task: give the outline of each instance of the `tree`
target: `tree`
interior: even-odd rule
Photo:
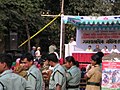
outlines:
[[[41,7],[42,7],[41,3],[43,3],[39,0],[2,0],[1,3],[1,11],[5,13],[3,13],[5,17],[6,16],[3,21],[5,22],[3,26],[3,27],[7,27],[7,32],[12,31],[14,31],[19,33],[23,36],[18,36],[22,38],[22,41],[26,40],[24,39],[26,36],[27,34],[27,38],[25,39],[30,38],[30,35],[37,30],[38,30],[39,27],[40,29],[40,23],[42,22],[38,22],[41,20],[40,15]],[[28,41],[28,51],[30,51],[30,41]],[[26,31],[26,35],[25,33]],[[5,19],[6,18],[8,19]]]
[[[120,10],[119,5],[120,7],[120,1],[118,0],[113,0],[115,1],[112,0],[112,6],[113,6],[112,10],[115,15],[120,15]]]
[[[10,31],[17,32],[18,34],[18,43],[19,45],[25,41],[27,39],[34,34],[40,29],[53,19],[53,17],[43,17],[39,15],[44,14],[51,14],[56,15],[60,13],[61,9],[61,0],[0,0],[0,31],[2,34],[5,33],[8,35]],[[97,16],[102,15],[112,15],[119,14],[120,12],[119,5],[120,1],[118,0],[64,0],[64,14],[67,15],[78,15],[82,16],[97,15]],[[34,45],[38,46],[40,45],[44,48],[48,47],[49,43],[54,40],[56,43],[57,41],[57,45],[59,48],[60,30],[60,18],[59,18],[42,32],[31,40],[29,41],[27,45],[23,45],[22,48],[26,50],[26,48],[28,48],[27,50],[30,51],[30,45]],[[71,25],[66,25],[65,28],[65,42],[67,43],[71,36],[75,35],[75,27]],[[46,50],[49,48],[45,49]]]
[[[111,13],[111,9],[112,7],[111,2],[106,1],[108,0],[66,0],[65,7],[65,14],[74,15],[88,16],[91,15],[95,14],[95,13],[99,15],[110,15],[114,13]],[[109,11],[107,10],[110,9]],[[70,8],[67,8],[68,7]]]

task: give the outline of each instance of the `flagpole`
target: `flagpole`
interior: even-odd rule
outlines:
[[[63,22],[64,12],[63,8],[64,10],[64,0],[62,0],[61,7],[61,23],[60,36],[60,58],[64,57],[63,56],[63,51],[62,53],[63,50],[63,46],[64,44],[63,41],[64,43],[63,39],[64,39],[63,35],[64,37],[63,32]]]

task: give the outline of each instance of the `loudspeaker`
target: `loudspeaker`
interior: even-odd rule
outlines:
[[[10,32],[10,50],[17,50],[18,45],[17,42],[17,33],[13,32]]]

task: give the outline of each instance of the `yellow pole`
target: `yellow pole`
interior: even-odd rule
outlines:
[[[19,48],[22,46],[34,37],[41,32],[47,27],[51,24],[60,16],[61,16],[61,13],[58,15],[51,21],[41,29],[36,33],[25,41],[20,45],[19,45],[18,49]]]

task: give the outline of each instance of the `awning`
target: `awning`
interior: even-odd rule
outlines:
[[[104,24],[102,25],[116,24],[120,24],[120,16],[98,16],[100,17],[96,16],[64,16],[63,21],[65,24],[72,24],[79,27],[81,25],[89,25],[87,24],[92,25],[101,25]]]

